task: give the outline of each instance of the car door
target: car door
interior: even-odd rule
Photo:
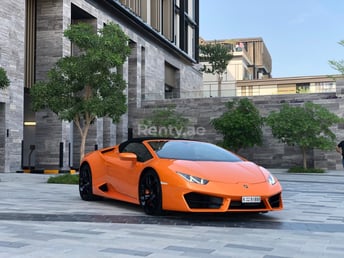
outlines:
[[[138,194],[138,184],[140,175],[145,166],[145,162],[151,159],[152,156],[146,147],[142,143],[138,142],[133,142],[126,145],[121,151],[121,153],[134,153],[137,157],[137,161],[124,160],[119,157],[113,159],[108,160],[108,177],[111,184],[117,192],[132,198],[137,198]]]

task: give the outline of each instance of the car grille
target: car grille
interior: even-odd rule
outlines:
[[[265,209],[266,207],[262,201],[259,203],[243,203],[240,201],[231,201],[229,208],[229,210],[232,209],[244,209],[242,210],[249,209]]]
[[[213,196],[196,193],[192,192],[192,193],[185,194],[184,197],[190,209],[217,209],[221,207],[223,202],[223,199],[219,197],[215,197]]]
[[[270,207],[267,207],[267,206],[263,200],[259,203],[242,203],[241,201],[233,200],[232,200],[229,207],[229,210],[234,209],[248,210],[253,209],[266,209],[270,208]],[[280,202],[281,198],[281,193],[277,194],[268,198],[269,205],[273,208],[279,208],[281,204]]]
[[[190,209],[220,209],[223,203],[223,198],[192,192],[191,193],[185,194],[184,197]],[[252,210],[256,209],[263,210],[267,210],[271,208],[281,208],[281,193],[272,196],[265,200],[263,200],[259,203],[243,203],[239,200],[231,200],[228,211],[233,210]]]

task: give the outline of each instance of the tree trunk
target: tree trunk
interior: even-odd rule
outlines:
[[[307,157],[306,148],[302,147],[303,161],[303,168],[306,169],[307,169]]]
[[[81,162],[85,154],[85,149],[86,141],[88,133],[89,128],[92,120],[88,114],[86,115],[86,119],[83,127],[81,127],[81,122],[79,117],[77,117],[74,119],[74,123],[75,123],[79,131],[81,139],[80,148],[80,158],[79,162]]]
[[[79,163],[81,163],[81,161],[83,158],[85,154],[85,149],[86,139],[87,135],[83,133],[82,135],[81,133],[81,137],[80,150],[80,158]]]
[[[83,118],[84,116],[83,120],[78,114],[74,119],[74,123],[75,122],[79,130],[81,138],[80,151],[80,164],[85,154],[85,150],[86,140],[88,133],[89,128],[91,124],[91,123],[95,118],[91,113],[87,112],[85,112]],[[85,100],[89,100],[92,96],[92,90],[90,86],[86,84],[84,91],[84,98]],[[81,123],[83,123],[83,126],[81,126]]]
[[[220,75],[218,75],[218,97],[221,97],[222,95],[222,83],[223,77]]]
[[[85,154],[85,150],[86,140],[88,134],[89,126],[90,128],[90,123],[86,123],[82,131],[81,136],[80,153],[80,164]]]

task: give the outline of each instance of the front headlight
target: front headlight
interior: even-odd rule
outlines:
[[[176,173],[186,180],[187,181],[191,183],[201,184],[202,185],[206,185],[209,181],[205,179],[203,179],[199,177],[193,176],[177,171]]]
[[[277,181],[276,181],[275,177],[271,174],[269,174],[268,178],[268,182],[272,185],[276,184]]]

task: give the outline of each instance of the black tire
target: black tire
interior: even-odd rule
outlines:
[[[99,199],[98,197],[93,194],[92,185],[92,175],[91,170],[88,164],[82,164],[82,165],[79,172],[79,192],[81,199],[87,201],[91,201]]]
[[[147,171],[142,175],[139,184],[139,198],[141,207],[143,208],[145,213],[149,215],[161,215],[162,213],[162,193],[160,180],[156,172],[152,171]]]

